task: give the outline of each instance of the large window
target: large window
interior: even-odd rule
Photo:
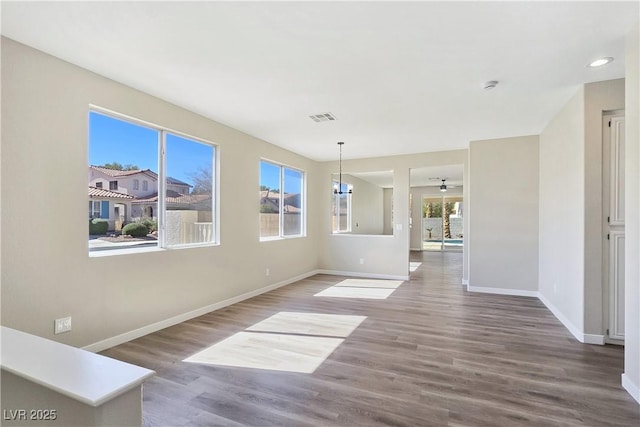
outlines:
[[[260,239],[304,236],[305,211],[304,206],[304,172],[267,161],[261,161],[260,166]]]
[[[352,195],[350,192],[352,189],[352,184],[342,183],[340,189],[338,189],[340,182],[334,180],[332,187],[333,200],[332,209],[332,231],[335,233],[347,233],[352,231],[351,225]],[[342,191],[342,195],[338,193]]]
[[[211,143],[176,133],[160,127],[92,110],[89,115],[89,193],[95,192],[99,182],[109,182],[109,191],[103,189],[99,196],[102,200],[99,207],[95,203],[90,205],[90,216],[97,217],[108,224],[97,228],[95,219],[90,223],[89,252],[113,249],[125,250],[146,247],[176,247],[213,244],[217,242],[216,223],[216,147]],[[114,212],[111,216],[106,216],[104,212]]]

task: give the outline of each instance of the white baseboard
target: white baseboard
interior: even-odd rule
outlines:
[[[359,277],[377,279],[404,280],[402,281],[409,280],[409,276],[393,275],[382,274],[359,272],[342,271],[330,270],[317,270],[316,273],[319,274],[324,274],[344,276],[355,277]]]
[[[279,288],[309,277],[319,273],[318,269],[313,271],[273,284],[209,305],[142,327],[83,347],[85,351],[98,352],[143,336],[197,317],[242,301]]]
[[[604,345],[605,343],[605,339],[604,335],[589,334],[585,334],[563,315],[561,311],[547,299],[538,291],[514,290],[510,289],[469,286],[467,280],[467,288],[469,292],[475,292],[516,296],[537,297],[571,333],[579,342],[587,344]],[[465,281],[463,278],[463,285]]]
[[[583,334],[583,339],[581,342],[588,344],[603,345],[605,344],[605,336],[603,335],[589,334]]]
[[[495,294],[517,296],[534,297],[538,297],[538,291],[516,290],[517,289],[496,288],[472,286],[467,282],[467,288],[469,292],[473,292]]]
[[[632,382],[628,375],[624,372],[621,377],[621,383],[624,389],[640,404],[640,387]]]
[[[410,247],[410,251],[422,251],[422,249],[420,248],[416,248]]]
[[[584,343],[585,338],[583,332],[564,316],[561,311],[540,293],[539,293],[538,297],[540,300],[554,315],[572,334],[579,341]]]
[[[461,281],[462,285],[466,287],[468,287],[469,283],[468,279],[464,279],[464,277]]]

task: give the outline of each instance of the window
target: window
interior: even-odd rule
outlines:
[[[95,185],[96,188],[103,188],[103,183],[101,182],[96,182]]]
[[[217,240],[216,167],[216,146],[212,143],[176,133],[161,127],[93,110],[89,115],[89,139],[90,177],[89,186],[95,186],[99,179],[108,180],[110,190],[120,190],[113,197],[118,199],[120,217],[124,223],[139,223],[143,225],[138,235],[125,238],[119,236],[121,221],[116,221],[115,230],[109,230],[109,236],[115,233],[116,237],[102,237],[90,236],[89,252],[113,249],[127,250],[144,247],[184,247],[216,244]],[[183,192],[173,191],[167,183],[174,178],[182,183],[187,190]],[[140,187],[141,180],[144,194],[131,193]],[[90,204],[90,216],[94,208]],[[128,179],[132,174],[138,178]]]
[[[90,200],[89,203],[89,218],[93,219],[96,218],[101,218],[101,203],[100,201],[96,201]]]
[[[265,239],[283,237],[298,237],[304,235],[305,214],[304,203],[304,172],[266,161],[260,161],[260,238]]]
[[[353,185],[342,182],[340,190],[342,194],[336,192],[340,183],[334,180],[332,187],[333,198],[332,211],[333,212],[332,219],[332,231],[335,233],[343,233],[352,231],[351,224],[352,202],[352,194],[349,192],[353,190]]]

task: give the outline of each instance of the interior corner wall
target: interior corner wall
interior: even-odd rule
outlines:
[[[351,196],[352,205],[351,224],[352,233],[357,234],[371,234],[373,235],[384,234],[383,226],[384,216],[383,189],[372,183],[349,174],[343,174],[343,183],[347,183],[353,185],[353,193]]]
[[[257,201],[260,159],[265,157],[306,171],[308,194],[319,194],[318,163],[257,139],[156,98],[6,38],[2,38],[2,112],[2,214],[1,319],[2,325],[75,346],[86,346],[196,311],[239,296],[257,291],[314,271],[318,268],[319,218],[324,207],[318,197],[307,197],[307,237],[259,242],[259,211]],[[91,104],[174,129],[218,144],[220,156],[220,246],[155,251],[135,254],[89,257],[87,242],[87,207],[88,112]],[[53,335],[54,318],[73,317],[73,331],[63,334]],[[265,268],[270,268],[270,277],[265,276]]]
[[[538,135],[470,142],[470,203],[472,210],[470,217],[469,258],[469,290],[536,296],[538,283]]]
[[[586,84],[584,89],[585,141],[585,168],[584,172],[585,188],[585,230],[584,264],[585,272],[585,289],[584,334],[604,337],[603,272],[603,242],[602,177],[602,141],[603,135],[602,122],[603,112],[623,109],[625,105],[625,79],[620,79]]]
[[[539,179],[539,291],[541,299],[575,336],[583,333],[584,293],[584,213],[585,205],[584,198],[585,188],[584,173],[585,167],[584,120],[584,87],[580,85],[575,94],[547,126],[540,136]]]
[[[627,261],[625,267],[625,363],[622,384],[640,404],[640,269],[638,261],[640,256],[640,106],[640,30],[637,23],[633,30],[628,34],[626,47],[625,98],[625,131],[626,135],[625,184],[625,252]]]
[[[393,188],[383,188],[383,204],[384,208],[383,219],[383,235],[389,235],[393,234]]]

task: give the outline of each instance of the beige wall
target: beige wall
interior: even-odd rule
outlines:
[[[640,274],[638,261],[640,257],[640,152],[640,131],[639,127],[640,117],[640,59],[639,50],[640,32],[637,24],[627,37],[625,87],[626,141],[625,183],[626,187],[625,198],[626,237],[625,242],[625,251],[627,259],[625,266],[625,362],[623,380],[623,386],[640,402]]]
[[[307,171],[309,194],[318,194],[318,164],[302,157],[25,46],[2,38],[2,197],[4,206],[22,206],[25,194],[47,207],[46,215],[39,209],[16,209],[2,211],[2,325],[77,346],[84,346],[312,271],[318,267],[317,249],[321,242],[313,214],[324,210],[317,198],[309,197],[307,207],[310,214],[306,238],[259,242],[259,212],[256,198],[260,159],[264,157]],[[220,174],[221,246],[170,250],[115,256],[89,257],[87,250],[87,158],[88,110],[90,103],[180,131],[218,144],[221,161]],[[73,316],[73,331],[53,336],[53,320],[65,316]],[[265,276],[265,268],[270,268],[270,277]]]
[[[473,211],[470,218],[469,255],[469,290],[482,290],[474,288],[489,288],[507,293],[536,295],[538,287],[538,156],[539,150],[538,135],[490,140],[470,142],[470,180],[472,184],[469,203]]]
[[[576,93],[556,116],[547,126],[540,136],[540,150],[539,165],[540,169],[539,222],[539,292],[544,301],[556,308],[555,315],[563,317],[563,323],[575,333],[583,332],[584,294],[584,237],[585,233],[584,212],[584,136],[585,132],[584,117],[584,87],[579,87]]]

